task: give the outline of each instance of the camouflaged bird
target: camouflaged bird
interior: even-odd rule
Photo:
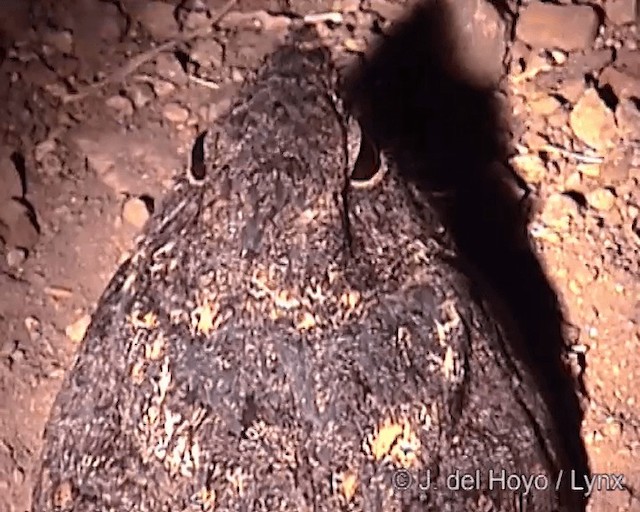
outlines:
[[[455,255],[434,212],[389,163],[376,174],[362,172],[362,161],[373,167],[372,150],[335,94],[337,75],[329,55],[309,31],[292,35],[245,85],[229,112],[206,134],[206,168],[189,179],[181,179],[147,225],[132,257],[120,267],[100,300],[87,333],[55,404],[46,430],[41,473],[34,494],[33,511],[363,511],[560,511],[553,480],[558,465],[547,411],[529,377],[509,356],[501,329],[484,302],[472,298],[468,279],[457,269]],[[544,476],[549,484],[516,493],[500,485],[500,475]],[[478,477],[466,490],[455,490],[455,475]]]

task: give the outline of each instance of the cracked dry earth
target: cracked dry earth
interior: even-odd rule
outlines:
[[[188,166],[193,139],[224,109],[244,75],[282,37],[294,16],[308,16],[346,64],[361,54],[411,8],[410,2],[383,0],[306,1],[302,0],[187,1],[81,0],[74,2],[5,0],[0,9],[0,243],[0,512],[29,510],[32,473],[37,464],[44,424],[57,389],[89,322],[92,309],[118,264],[125,259],[137,233],[174,178]],[[583,435],[593,472],[624,474],[625,491],[593,493],[588,507],[594,511],[639,511],[640,505],[640,289],[638,277],[640,238],[640,72],[638,4],[635,0],[599,0],[588,5],[502,2],[501,11],[480,0],[455,1],[462,65],[476,81],[495,84],[510,114],[514,153],[509,163],[524,181],[535,206],[529,230],[538,254],[561,299],[568,324],[570,354],[585,389]]]

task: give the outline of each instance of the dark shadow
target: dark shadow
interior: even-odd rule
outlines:
[[[567,345],[564,338],[564,321],[558,299],[529,243],[522,201],[508,184],[510,178],[508,168],[493,165],[505,161],[509,147],[509,136],[493,90],[475,86],[454,70],[454,48],[448,28],[452,26],[446,2],[432,1],[416,9],[361,66],[346,79],[346,94],[364,127],[394,160],[405,177],[417,183],[428,201],[438,209],[461,254],[480,296],[493,296],[520,334],[509,341],[515,354],[533,373],[551,413],[559,439],[557,447],[563,470],[575,470],[578,476],[590,474],[587,455],[580,433],[583,415],[575,380],[562,360]],[[586,504],[580,495],[566,493],[570,510],[585,510]]]
[[[21,197],[27,194],[26,168],[26,164],[24,156],[18,152],[13,152],[10,157],[11,160],[19,176],[21,184]]]
[[[204,146],[204,141],[208,131],[204,131],[198,135],[194,143],[191,154],[191,162],[190,171],[192,178],[198,181],[204,180],[206,176],[206,167],[205,162],[206,158]]]
[[[154,198],[150,196],[145,194],[140,196],[139,199],[144,203],[147,210],[150,214],[153,214],[155,210],[155,202]]]

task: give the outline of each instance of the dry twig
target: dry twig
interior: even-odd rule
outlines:
[[[135,56],[123,66],[116,70],[103,80],[96,82],[85,87],[76,93],[65,95],[62,99],[63,103],[69,103],[81,100],[109,84],[123,81],[126,77],[132,73],[142,65],[158,56],[159,54],[171,49],[180,43],[188,42],[199,37],[207,35],[213,25],[217,24],[229,11],[237,1],[235,0],[228,0],[215,17],[211,24],[183,34],[156,47]]]
[[[574,152],[558,146],[547,144],[541,148],[546,151],[555,153],[560,155],[566,157],[572,158],[580,162],[584,163],[595,164],[599,164],[603,162],[604,158],[600,156],[593,156],[587,155],[580,153]]]

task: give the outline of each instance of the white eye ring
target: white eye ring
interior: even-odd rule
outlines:
[[[349,156],[349,161],[352,168],[349,182],[352,188],[357,189],[368,189],[373,187],[380,183],[387,171],[386,160],[373,140],[365,134],[360,125],[356,120],[350,120],[347,141]]]

